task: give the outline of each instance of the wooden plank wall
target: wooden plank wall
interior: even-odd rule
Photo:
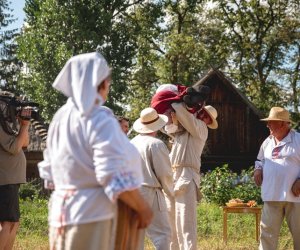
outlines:
[[[36,178],[39,178],[39,174],[37,166],[38,162],[39,162],[43,160],[43,155],[42,151],[26,151],[25,154],[27,162],[26,176],[27,180],[28,181],[32,180]]]
[[[203,153],[202,162],[203,170],[214,168],[214,166],[219,166],[225,163],[229,163],[230,167],[235,170],[239,170],[253,165],[260,146],[263,141],[268,135],[268,130],[265,123],[259,120],[259,116],[238,93],[231,83],[219,77],[218,74],[214,74],[203,83],[211,88],[211,94],[207,102],[209,104],[215,107],[218,112],[218,118],[217,118],[219,125],[218,129],[214,130],[209,129],[209,136]]]

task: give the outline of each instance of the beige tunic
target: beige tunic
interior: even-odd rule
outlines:
[[[142,194],[152,208],[154,215],[152,222],[146,230],[140,233],[139,249],[144,249],[144,245],[143,245],[145,233],[151,240],[157,249],[169,249],[171,240],[171,229],[169,221],[168,212],[166,201],[166,196],[173,197],[174,192],[173,189],[173,182],[171,164],[169,158],[169,152],[165,144],[160,140],[152,136],[146,135],[138,135],[131,141],[137,148],[143,160],[142,165],[144,177],[144,182],[141,189]]]
[[[184,250],[191,249],[197,249],[197,216],[196,209],[199,191],[200,179],[201,155],[207,139],[208,131],[206,124],[187,111],[183,103],[173,103],[172,106],[174,108],[178,120],[185,130],[174,134],[174,141],[170,155],[171,162],[173,167],[175,185],[174,189],[175,193],[175,206],[173,218],[175,219],[177,238],[179,244],[179,248]],[[173,249],[178,249],[175,245]]]
[[[173,103],[172,106],[176,112],[177,119],[180,123],[185,129],[185,131],[174,134],[174,143],[173,143],[170,155],[172,166],[176,168],[175,175],[175,181],[180,181],[179,178],[184,182],[189,182],[193,179],[199,188],[200,180],[201,155],[207,139],[208,135],[208,130],[206,125],[203,121],[198,119],[193,115],[187,111],[183,104],[179,103]]]

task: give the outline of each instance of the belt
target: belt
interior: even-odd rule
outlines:
[[[197,171],[197,173],[200,169],[197,168],[193,166],[185,165],[174,164],[173,166],[172,164],[172,170],[175,171],[176,171],[177,168],[190,168]]]

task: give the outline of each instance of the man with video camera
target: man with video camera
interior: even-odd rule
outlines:
[[[13,121],[7,119],[7,108],[5,109],[4,101],[0,106],[0,250],[5,249],[12,249],[16,235],[17,230],[19,226],[20,211],[19,210],[19,185],[26,182],[26,159],[22,148],[27,147],[29,143],[29,130],[30,120],[27,118],[31,117],[31,108],[24,107]],[[9,133],[10,129],[8,125],[12,123],[18,124],[18,132],[13,133]]]

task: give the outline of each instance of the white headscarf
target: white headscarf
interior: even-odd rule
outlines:
[[[94,105],[96,100],[101,98],[97,92],[97,88],[100,83],[110,75],[110,69],[106,61],[100,53],[94,52],[92,53],[81,54],[70,58],[56,78],[52,86],[61,92],[72,100],[79,112],[83,115],[88,115]]]

